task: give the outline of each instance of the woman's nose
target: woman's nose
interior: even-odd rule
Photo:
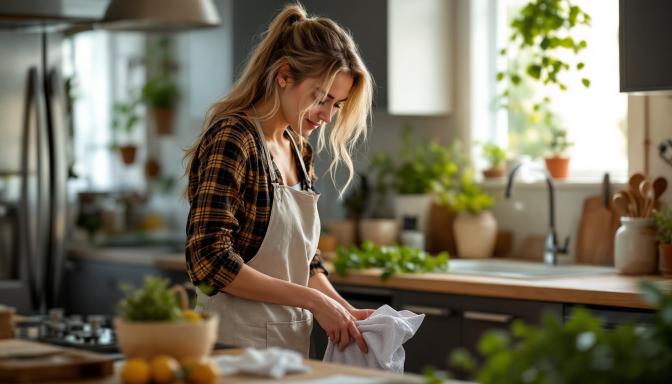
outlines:
[[[318,116],[318,118],[322,121],[327,124],[329,124],[333,115],[334,107],[332,106],[326,105],[319,109]]]

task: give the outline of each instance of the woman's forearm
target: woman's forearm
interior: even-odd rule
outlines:
[[[321,292],[335,300],[339,303],[345,308],[350,310],[355,308],[349,303],[336,291],[331,283],[328,279],[326,275],[322,273],[317,273],[309,278],[308,287],[313,288]]]
[[[266,275],[244,264],[238,274],[232,282],[222,290],[227,293],[245,299],[274,304],[284,305],[303,308],[313,311],[315,307],[320,299],[320,292],[310,287],[306,287]]]

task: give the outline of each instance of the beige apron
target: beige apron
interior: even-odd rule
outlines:
[[[269,224],[264,238],[256,255],[246,264],[260,272],[270,276],[304,286],[308,285],[310,262],[316,252],[320,231],[320,222],[317,207],[318,195],[311,190],[311,180],[307,174],[304,162],[293,138],[289,135],[293,147],[300,162],[302,173],[309,187],[308,191],[296,190],[278,182],[259,122],[254,120],[261,140],[269,171],[273,190],[273,201]],[[220,316],[218,341],[227,345],[260,348],[275,346],[293,349],[308,356],[312,326],[312,314],[307,310],[295,307],[271,304],[243,299],[221,292],[209,297],[199,291],[199,301],[205,309],[216,313]]]

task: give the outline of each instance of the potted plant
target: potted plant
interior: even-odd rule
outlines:
[[[460,188],[456,191],[445,192],[440,195],[443,203],[458,213],[453,228],[458,256],[464,258],[487,258],[493,255],[497,234],[497,221],[489,209],[494,203],[493,197],[482,191],[474,179],[472,171],[468,170],[462,174]]]
[[[483,145],[483,154],[488,164],[488,168],[483,171],[483,175],[486,179],[493,178],[499,178],[504,176],[506,172],[506,166],[507,154],[505,150],[496,144],[487,143]]]
[[[568,134],[566,129],[555,126],[551,126],[551,137],[549,145],[550,155],[545,157],[544,159],[546,167],[550,174],[555,179],[566,179],[568,175],[570,158],[567,155],[567,149],[574,144],[568,140],[567,136]]]
[[[580,72],[584,70],[586,64],[578,59],[579,53],[587,47],[587,41],[574,38],[576,28],[580,26],[590,26],[591,17],[578,6],[567,0],[531,0],[524,4],[518,16],[514,18],[510,24],[512,31],[507,48],[500,50],[500,55],[509,58],[508,70],[497,72],[497,81],[503,84],[502,91],[498,98],[498,105],[509,110],[510,115],[524,116],[529,118],[519,120],[518,124],[532,124],[543,132],[533,137],[550,137],[550,146],[551,154],[546,162],[553,177],[566,178],[569,161],[566,157],[565,151],[570,144],[567,140],[567,131],[556,123],[551,107],[552,102],[548,94],[542,95],[534,95],[541,88],[533,87],[534,82],[547,88],[553,86],[563,91],[568,89],[568,85],[563,78],[563,74],[574,70]],[[538,156],[541,148],[536,140],[526,136],[517,137],[515,147],[526,148],[526,154]],[[581,84],[586,88],[590,86],[590,80],[586,77],[581,77]],[[568,56],[559,55],[562,51],[573,53],[576,60],[567,59]],[[522,87],[526,92],[520,92]],[[519,128],[513,127],[514,132]]]
[[[665,277],[672,277],[672,208],[668,207],[654,212],[654,216],[656,231],[656,237],[659,242],[660,270]]]
[[[129,165],[135,162],[137,151],[137,146],[133,141],[133,137],[136,127],[140,120],[140,116],[138,112],[138,102],[136,97],[127,102],[118,102],[112,105],[112,120],[113,142],[112,147],[120,152],[124,164]]]
[[[411,124],[406,124],[402,131],[401,142],[402,146],[395,158],[385,153],[379,152],[374,155],[369,173],[375,175],[376,185],[375,191],[381,199],[389,192],[394,193],[394,214],[400,228],[404,217],[415,217],[417,221],[417,229],[426,234],[433,200],[436,193],[456,188],[459,183],[459,173],[466,161],[463,156],[460,143],[456,141],[449,146],[444,146],[437,143],[423,143],[415,142],[412,138],[412,128]]]
[[[201,314],[188,309],[188,297],[183,287],[178,285],[168,288],[168,279],[146,276],[143,287],[135,289],[129,286],[123,286],[126,296],[118,305],[119,316],[113,321],[119,348],[126,358],[150,358],[161,355],[168,355],[177,359],[206,357],[211,353],[217,337],[218,319],[217,315]]]
[[[152,124],[155,130],[159,135],[172,134],[174,127],[175,113],[175,109],[180,96],[180,92],[175,78],[175,74],[177,67],[176,61],[174,57],[172,40],[166,37],[161,37],[155,47],[150,47],[150,56],[148,60],[148,79],[144,85],[141,93],[143,102],[148,106]]]

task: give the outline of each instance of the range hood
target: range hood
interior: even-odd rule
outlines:
[[[97,28],[130,31],[172,31],[214,27],[220,25],[220,19],[213,0],[25,0],[0,0],[0,29],[48,26],[55,26],[63,29],[82,30]]]
[[[220,24],[220,19],[216,8],[212,0],[112,0],[109,5],[99,26],[104,29],[130,31],[171,31],[215,27]]]

